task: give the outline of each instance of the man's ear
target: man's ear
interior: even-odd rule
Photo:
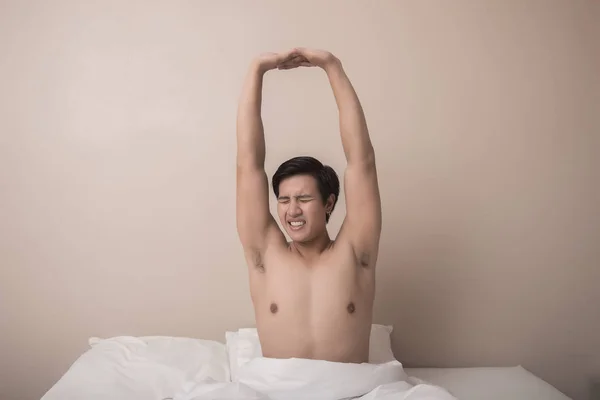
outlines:
[[[333,209],[335,203],[335,200],[336,198],[334,194],[331,194],[328,198],[326,202],[325,207],[328,213],[330,213],[334,210]]]

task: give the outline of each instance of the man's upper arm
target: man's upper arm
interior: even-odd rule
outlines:
[[[354,163],[349,163],[345,172],[345,182],[346,216],[340,234],[344,238],[350,242],[360,263],[364,266],[373,266],[378,249],[382,223],[381,203],[374,154],[369,159]]]
[[[282,234],[270,212],[269,208],[268,191],[268,181],[265,171],[261,168],[250,166],[237,166],[237,193],[236,197],[237,225],[238,233],[242,244],[246,252],[256,252],[263,253],[268,243],[278,234],[281,236]]]
[[[264,130],[261,116],[263,76],[266,70],[263,64],[263,60],[252,64],[247,74],[238,106],[237,125],[237,175],[236,204],[237,226],[238,233],[246,254],[251,256],[254,260],[263,254],[268,244],[275,234],[284,238],[269,210],[268,187],[268,180],[264,170],[265,152],[265,145]],[[267,56],[267,62],[275,62],[270,59],[274,56]]]
[[[374,150],[371,143],[365,115],[357,95],[339,60],[332,56],[329,62],[324,68],[327,73],[339,111],[340,132],[347,163],[347,167],[345,173],[346,217],[338,238],[350,243],[359,263],[364,266],[373,266],[376,258],[379,242],[381,227],[381,209]]]

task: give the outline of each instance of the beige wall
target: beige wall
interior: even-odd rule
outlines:
[[[378,275],[376,322],[395,324],[394,344],[397,357],[410,366],[469,366],[522,364],[577,399],[584,399],[589,379],[600,374],[599,270],[598,177],[598,114],[597,79],[600,68],[600,7],[592,1],[322,2],[237,1],[187,2],[21,2],[1,1],[0,7],[0,399],[38,399],[85,348],[88,336],[161,334],[224,339],[224,330],[253,325],[246,271],[234,226],[234,136],[236,103],[247,64],[254,54],[302,45],[330,49],[342,59],[363,102],[377,152],[385,218]],[[270,73],[266,81],[264,113],[268,142],[267,168],[270,175],[282,160],[300,153],[311,153],[341,171],[345,163],[337,131],[336,109],[323,72],[315,70]],[[343,200],[330,223],[333,234],[339,228],[344,212]]]

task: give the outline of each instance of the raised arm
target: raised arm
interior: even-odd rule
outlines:
[[[275,68],[289,56],[289,52],[285,54],[265,54],[253,61],[247,73],[239,102],[237,120],[237,170],[236,207],[238,235],[246,253],[255,260],[263,253],[268,243],[276,235],[283,236],[269,210],[268,189],[268,180],[264,169],[265,155],[265,142],[261,112],[263,75],[268,71]]]
[[[282,68],[292,68],[298,66],[316,66],[322,68],[327,74],[339,111],[339,122],[342,143],[347,162],[345,174],[346,217],[337,240],[348,240],[354,249],[356,255],[361,263],[366,266],[373,266],[377,255],[382,222],[380,196],[378,185],[374,150],[370,138],[365,116],[357,95],[339,60],[329,52],[318,50],[299,48],[294,50],[294,54],[300,54],[303,58],[293,57],[288,62],[283,64]]]

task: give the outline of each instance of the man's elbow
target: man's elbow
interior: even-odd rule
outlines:
[[[259,155],[253,154],[249,152],[245,154],[238,154],[236,158],[236,163],[238,172],[262,170],[264,169],[264,158]]]
[[[373,147],[369,145],[369,148],[348,157],[348,165],[354,165],[366,169],[374,169],[376,165],[375,154]]]

